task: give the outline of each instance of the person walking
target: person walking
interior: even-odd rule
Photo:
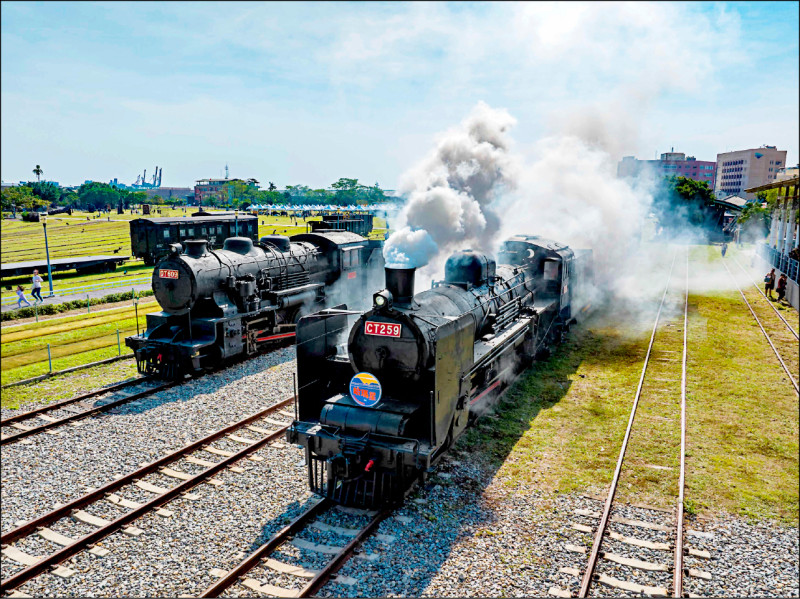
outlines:
[[[728,246],[727,242],[723,242],[721,250],[721,254],[723,258],[725,257]]]
[[[770,272],[764,277],[764,283],[765,293],[770,299],[774,299],[772,293],[775,286],[775,270],[773,267]]]
[[[42,277],[39,276],[37,269],[33,271],[32,285],[32,289],[31,294],[33,298],[43,304],[43,299],[41,295],[41,285],[43,281]]]
[[[786,292],[787,283],[788,279],[786,274],[784,272],[779,278],[777,282],[776,289],[778,296],[778,302],[782,302],[785,296]]]
[[[18,299],[17,301],[18,305],[18,309],[22,307],[23,300],[29,308],[32,304],[25,298],[24,293],[22,286],[18,285],[16,291]]]

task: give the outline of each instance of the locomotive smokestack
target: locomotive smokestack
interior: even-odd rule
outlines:
[[[415,268],[396,268],[386,267],[385,272],[386,288],[391,292],[394,302],[398,304],[406,304],[410,303],[414,293]]]

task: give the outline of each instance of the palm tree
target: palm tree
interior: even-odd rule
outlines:
[[[40,177],[43,172],[42,168],[37,164],[33,170],[32,172],[37,176],[37,182],[40,181]]]

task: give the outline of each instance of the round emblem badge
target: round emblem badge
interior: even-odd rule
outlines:
[[[381,384],[375,376],[367,372],[360,372],[353,376],[350,383],[349,388],[350,395],[357,404],[366,407],[373,407],[380,401],[382,393]]]

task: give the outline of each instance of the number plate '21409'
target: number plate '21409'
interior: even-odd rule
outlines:
[[[179,279],[179,274],[178,270],[164,269],[159,269],[159,278],[175,279]]]
[[[372,322],[368,321],[365,324],[365,334],[370,335],[393,337],[400,337],[401,335],[402,325],[390,323]]]

